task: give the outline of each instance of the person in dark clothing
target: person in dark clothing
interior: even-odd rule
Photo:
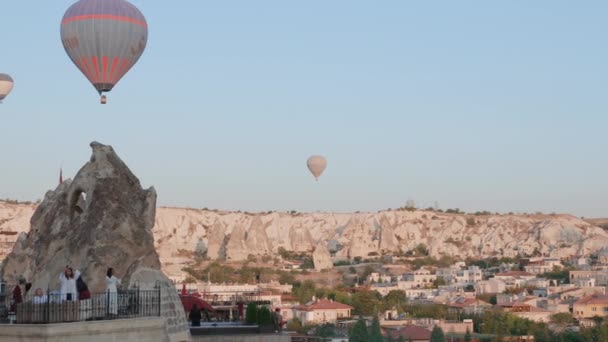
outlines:
[[[91,320],[93,313],[91,300],[91,294],[86,283],[80,275],[76,281],[76,287],[78,294],[78,298],[80,302],[79,304],[80,310],[80,320]]]
[[[211,320],[209,313],[209,310],[205,307],[203,308],[204,312],[206,321],[210,322]]]
[[[275,332],[277,333],[281,332],[282,328],[283,322],[282,316],[279,308],[276,308],[272,314],[273,326],[274,324]]]
[[[19,284],[14,288],[13,293],[13,299],[11,307],[11,311],[14,312],[16,311],[17,305],[23,303],[23,297],[24,293],[23,292],[22,287],[25,287],[26,281],[23,277],[19,277]]]
[[[196,304],[193,304],[192,308],[190,312],[189,317],[192,323],[192,326],[200,326],[201,319],[202,317],[201,312],[198,308]]]
[[[80,276],[76,281],[76,285],[79,297],[79,300],[86,300],[91,298],[91,295],[87,285],[82,278],[82,276]]]

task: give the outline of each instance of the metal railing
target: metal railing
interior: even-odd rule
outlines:
[[[206,292],[204,291],[200,293],[200,298],[204,300],[210,304],[214,307],[231,306],[237,305],[237,303],[244,303],[245,305],[249,303],[255,303],[261,305],[267,305],[271,304],[269,300],[262,300],[263,294],[258,290],[254,291],[220,291]]]
[[[0,296],[0,321],[21,324],[41,324],[120,319],[151,317],[159,317],[161,312],[161,295],[160,288],[152,290],[131,289],[112,293],[108,292],[91,294],[90,299],[78,300],[69,300],[65,294],[55,294],[36,296],[28,294],[21,303],[14,303],[12,295],[5,293]]]

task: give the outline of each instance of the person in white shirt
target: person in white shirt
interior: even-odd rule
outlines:
[[[118,315],[118,286],[121,285],[121,281],[119,278],[115,277],[113,272],[113,268],[108,268],[106,275],[106,286],[107,290],[106,290],[108,298],[108,313],[114,315]]]
[[[78,293],[76,285],[76,280],[80,275],[79,269],[74,272],[72,268],[66,265],[64,272],[60,273],[59,277],[61,284],[61,290],[62,300],[69,301],[76,301],[78,298]]]

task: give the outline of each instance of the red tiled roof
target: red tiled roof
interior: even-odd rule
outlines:
[[[530,307],[531,305],[525,303],[519,302],[517,302],[512,304],[513,307]]]
[[[353,307],[338,302],[327,300],[320,300],[316,302],[309,305],[303,305],[298,307],[297,309],[303,311],[327,310],[338,310],[353,309]]]
[[[509,271],[507,272],[502,273],[498,273],[494,276],[508,276],[512,277],[525,276],[535,276],[532,274],[527,272],[521,271]]]
[[[457,301],[458,302],[452,302],[447,305],[450,307],[459,307],[463,308],[464,307],[468,307],[477,305],[486,306],[491,306],[491,304],[486,302],[485,301],[474,298],[465,298],[465,299]]]
[[[394,340],[398,340],[402,335],[406,342],[409,338],[413,341],[426,341],[430,340],[431,335],[431,331],[421,326],[411,325],[400,326],[398,329],[386,329],[386,334],[391,336]]]
[[[608,295],[591,295],[582,298],[575,303],[576,304],[580,305],[595,304],[600,304],[604,305],[608,304]]]
[[[286,294],[282,294],[281,297],[281,301],[284,302],[293,302],[298,301],[292,295]]]

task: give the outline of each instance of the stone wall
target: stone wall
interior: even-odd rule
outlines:
[[[150,318],[146,319],[135,319],[56,324],[43,325],[11,324],[2,325],[0,329],[0,341],[23,342],[62,342],[66,341],[75,342],[114,342],[118,341],[157,342],[170,342],[164,320],[159,318]]]
[[[160,271],[152,269],[140,268],[132,275],[129,287],[139,287],[140,290],[152,290],[160,286],[161,290],[161,317],[165,320],[166,324],[167,333],[171,342],[177,342],[190,341],[190,332],[188,323],[185,315],[184,308],[174,286],[168,278]]]
[[[211,336],[193,336],[193,342],[252,342],[291,342],[291,339],[289,335],[234,335],[228,336],[215,335]]]

